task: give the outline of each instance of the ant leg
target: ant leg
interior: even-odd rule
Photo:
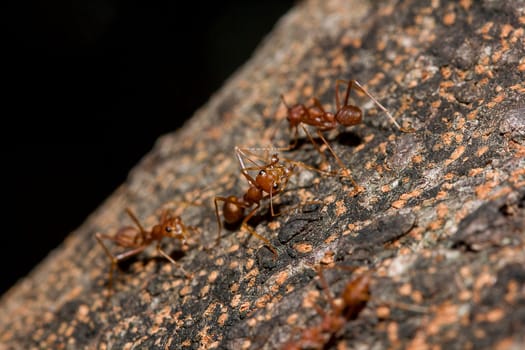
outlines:
[[[305,126],[301,124],[301,126],[303,130],[314,147],[321,156],[323,158],[323,162],[329,163],[325,155],[319,146],[315,141],[310,133],[306,128]],[[324,143],[327,144],[327,141],[323,138],[322,138]],[[319,129],[318,131],[318,135],[320,133]],[[331,150],[331,147],[328,146],[330,150]]]
[[[111,264],[109,272],[108,281],[108,288],[111,292],[112,289],[113,281],[113,271],[118,262],[116,259],[103,242],[103,239],[109,239],[113,238],[106,235],[98,233],[96,233],[95,236],[98,242],[102,247],[105,253],[109,258],[111,260]]]
[[[339,96],[340,90],[339,85],[342,83],[347,84],[347,81],[341,79],[337,79],[335,85],[335,92],[336,106],[336,110],[340,110],[342,106],[343,105],[341,105]],[[344,98],[345,103],[343,106],[348,104],[349,93],[351,88],[351,84],[348,84],[345,95],[345,100]]]
[[[244,218],[242,222],[241,227],[245,228],[250,234],[263,241],[267,247],[271,250],[274,255],[274,259],[276,259],[278,255],[277,250],[271,243],[268,239],[257,233],[254,229],[250,227],[247,223],[255,213],[260,206],[260,204],[257,204],[253,210]]]
[[[160,254],[174,265],[179,269],[182,271],[186,278],[190,279],[193,278],[193,275],[189,273],[183,268],[181,264],[177,262],[172,258],[163,250],[162,249],[159,242],[157,245],[157,252]]]
[[[359,82],[355,80],[351,80],[349,83],[349,87],[351,83],[352,84],[356,86],[355,87],[365,94],[385,113],[390,120],[398,129],[399,130],[403,132],[412,132],[416,131],[412,128],[404,128],[400,126],[388,110],[373,97]]]
[[[360,187],[350,174],[349,175],[350,170],[346,167],[342,161],[337,155],[326,139],[324,137],[322,134],[321,130],[318,129],[317,132],[319,137],[327,147],[331,153],[342,170],[342,172],[341,176],[350,180],[351,183],[355,190],[352,193],[352,195],[355,195],[365,190],[363,189],[365,188]]]
[[[95,237],[104,250],[106,254],[111,260],[111,265],[109,273],[109,278],[108,287],[111,291],[113,280],[113,272],[118,265],[118,262],[124,260],[129,257],[136,255],[143,251],[147,247],[146,245],[140,246],[130,250],[126,251],[115,256],[111,253],[107,247],[103,242],[103,239],[105,239],[113,241],[118,242],[114,237],[108,236],[104,234],[96,233]]]
[[[126,212],[128,215],[139,229],[139,230],[141,234],[143,242],[146,238],[146,230],[145,230],[136,216],[131,210],[130,208],[125,208]],[[164,213],[163,214],[164,216]]]
[[[227,202],[227,198],[225,197],[215,197],[214,200],[215,207],[215,211],[218,228],[218,233],[215,245],[216,246],[219,244],[221,237],[222,226],[220,217],[219,213],[218,204],[219,201],[226,202]]]
[[[325,278],[323,273],[323,269],[321,265],[320,264],[318,268],[317,269],[320,281],[326,297],[333,311],[334,310],[338,309],[334,301],[334,298],[331,293],[327,282]]]

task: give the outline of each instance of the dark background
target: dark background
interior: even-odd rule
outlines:
[[[9,91],[4,93],[2,137],[5,160],[2,173],[7,176],[3,202],[9,208],[3,220],[0,294],[28,272],[72,231],[78,227],[93,210],[125,180],[128,172],[152,147],[158,136],[175,130],[200,107],[231,73],[249,58],[263,37],[268,34],[276,22],[293,4],[292,0],[255,1],[239,0],[173,2],[169,5],[157,2],[86,0],[74,2],[60,0],[7,5],[1,15],[6,38],[2,52],[7,61],[2,81]]]

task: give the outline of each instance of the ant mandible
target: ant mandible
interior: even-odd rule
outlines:
[[[119,229],[114,236],[101,233],[96,233],[96,238],[111,261],[111,265],[109,273],[109,289],[112,289],[113,275],[113,270],[117,267],[119,262],[143,252],[152,242],[157,241],[157,252],[169,261],[183,272],[187,278],[191,278],[191,274],[187,273],[182,266],[167,254],[161,247],[161,241],[163,237],[175,238],[179,240],[185,245],[188,238],[188,232],[197,230],[193,227],[184,225],[180,216],[173,216],[168,208],[162,212],[159,223],[153,226],[150,231],[145,230],[133,212],[127,207],[126,212],[137,227],[125,226]],[[104,240],[110,241],[121,247],[130,249],[116,255],[112,254],[104,242]]]
[[[365,307],[370,297],[370,285],[371,277],[369,273],[365,273],[356,277],[346,284],[345,288],[342,293],[340,302],[336,302],[329,290],[328,284],[322,272],[322,267],[318,267],[318,274],[326,297],[331,307],[330,312],[325,312],[322,308],[315,304],[314,307],[322,318],[321,322],[317,325],[303,330],[299,339],[295,340],[290,340],[283,345],[283,350],[299,350],[305,348],[322,350],[343,327],[346,322],[357,318],[359,314]]]
[[[293,129],[294,139],[288,149],[293,149],[297,146],[298,138],[298,128],[301,127],[313,145],[320,154],[324,156],[322,151],[304,125],[309,125],[315,127],[318,136],[335,159],[341,169],[346,170],[346,167],[323,135],[323,132],[335,129],[338,125],[345,126],[352,126],[361,123],[363,119],[363,111],[357,106],[349,103],[350,94],[353,88],[359,90],[365,94],[387,115],[390,120],[400,131],[413,133],[414,129],[401,127],[387,109],[381,104],[356,80],[351,80],[347,81],[338,79],[335,85],[335,90],[336,110],[335,114],[325,110],[320,101],[314,97],[312,106],[307,107],[303,104],[288,105],[285,100],[282,94],[281,99],[287,110],[287,119],[290,129]],[[347,86],[344,98],[341,104],[340,91],[340,84],[346,84]],[[348,177],[358,193],[361,189],[352,177],[348,175]]]
[[[219,212],[219,202],[223,202],[222,211],[224,221],[228,224],[234,224],[238,222],[242,219],[241,228],[245,229],[252,235],[263,241],[268,248],[272,251],[276,258],[278,254],[276,249],[267,238],[263,237],[247,224],[261,206],[261,201],[269,199],[270,212],[272,216],[277,216],[283,214],[283,211],[276,213],[274,209],[273,202],[274,197],[282,193],[294,171],[296,165],[318,172],[325,175],[331,174],[312,168],[307,165],[297,161],[285,160],[286,165],[282,163],[277,153],[266,159],[264,164],[259,164],[249,157],[249,155],[256,157],[260,160],[263,159],[248,150],[236,147],[235,152],[241,168],[241,172],[248,182],[250,186],[242,197],[233,196],[233,195],[226,197],[216,196],[214,200],[216,217],[218,226],[218,233],[216,245],[220,242],[222,227]],[[244,157],[254,165],[252,166],[245,166]],[[255,177],[250,174],[250,171],[258,171]],[[312,201],[305,204],[318,204],[318,201]],[[295,209],[296,207],[285,210],[288,211]],[[245,210],[250,210],[247,215]]]

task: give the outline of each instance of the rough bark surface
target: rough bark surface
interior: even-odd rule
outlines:
[[[371,274],[371,298],[362,312],[329,338],[324,348],[498,348],[525,348],[525,65],[525,2],[521,0],[497,1],[334,1],[303,1],[284,17],[258,51],[182,129],[160,138],[154,149],[131,171],[128,180],[45,261],[0,299],[0,349],[140,349],[274,349],[304,336],[303,330],[319,325],[321,318],[313,303],[331,312],[314,266],[352,265],[358,270],[325,269],[331,293],[338,296],[348,281],[368,270]],[[233,150],[235,146],[260,147],[271,144],[270,133],[277,120],[286,117],[278,96],[282,93],[289,102],[306,102],[314,95],[333,110],[335,79],[358,79],[404,125],[417,129],[412,133],[399,132],[366,98],[356,95],[354,101],[365,109],[365,123],[326,135],[365,192],[351,197],[352,185],[336,177],[320,177],[312,171],[300,171],[277,201],[282,209],[310,198],[324,202],[274,218],[267,215],[266,204],[250,224],[279,250],[276,261],[261,241],[231,226],[218,247],[208,252],[202,248],[214,242],[217,232],[213,201],[214,195],[241,195],[248,185],[240,176]],[[185,223],[200,228],[187,249],[166,239],[163,247],[196,277],[188,279],[152,249],[129,261],[115,279],[114,294],[109,297],[106,286],[109,261],[95,239],[95,232],[111,233],[131,223],[123,208],[131,207],[148,228],[155,224],[162,208],[175,207]],[[285,156],[315,165],[322,159],[307,141]],[[284,127],[276,134],[275,143],[285,144],[289,138]],[[202,205],[180,205],[184,200]]]

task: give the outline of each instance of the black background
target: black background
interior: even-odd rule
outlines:
[[[78,227],[93,210],[125,180],[128,172],[152,147],[158,136],[176,129],[199,108],[233,71],[248,59],[263,37],[268,34],[278,19],[294,4],[292,0],[255,1],[239,0],[173,2],[169,4],[156,2],[89,0],[70,2],[61,0],[11,4],[0,15],[6,28],[3,55],[6,60],[2,82],[9,92],[4,93],[2,127],[4,158],[2,174],[7,175],[3,197],[4,213],[0,264],[2,268],[0,294],[28,272],[72,231]]]

